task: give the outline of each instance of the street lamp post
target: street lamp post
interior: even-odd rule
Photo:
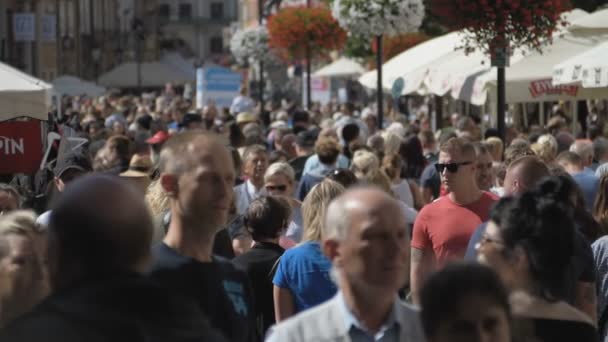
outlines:
[[[99,47],[95,47],[92,51],[91,54],[94,65],[94,78],[96,83],[98,83],[99,73],[99,67],[101,59],[101,51]]]
[[[139,93],[143,92],[142,91],[142,74],[141,70],[142,58],[142,43],[145,38],[145,34],[143,22],[140,18],[133,18],[132,28],[134,33],[135,41],[135,56],[137,67],[136,74],[137,72],[137,88]]]
[[[259,65],[259,93],[260,111],[260,115],[262,115],[264,111],[265,105],[264,92],[265,88],[264,71],[264,61],[260,58]],[[262,27],[265,16],[264,5],[264,0],[258,0],[258,7],[259,13],[258,24]]]
[[[383,57],[382,59],[383,52],[382,39],[382,35],[376,36],[377,53],[376,57],[377,77],[377,106],[378,124],[378,128],[381,130],[383,127],[383,100],[382,73]]]

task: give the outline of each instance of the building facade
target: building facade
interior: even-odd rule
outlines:
[[[31,0],[27,1],[5,0],[0,2],[0,60],[44,80],[51,80],[57,76],[56,11],[55,0]]]
[[[179,51],[184,57],[195,57],[199,62],[216,61],[228,53],[229,40],[231,32],[230,28],[232,23],[238,21],[237,10],[238,0],[159,0],[158,7],[161,36],[160,40],[161,50]]]
[[[156,0],[0,0],[0,60],[44,80],[50,81],[61,75],[71,75],[94,81],[100,75],[123,62],[140,60],[145,61],[159,60],[159,39],[158,4]],[[138,30],[133,30],[137,23]]]

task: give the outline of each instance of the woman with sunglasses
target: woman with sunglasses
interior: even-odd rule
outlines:
[[[291,166],[285,162],[278,162],[270,165],[267,170],[264,176],[264,186],[267,194],[274,196],[281,196],[286,198],[292,209],[293,213],[291,217],[290,222],[284,237],[281,241],[281,246],[288,249],[301,241],[303,232],[302,225],[301,203],[294,198],[295,184],[296,186],[295,176],[295,172]]]
[[[479,261],[492,267],[498,274],[510,292],[510,301],[514,318],[514,333],[515,337],[537,338],[534,340],[543,342],[558,341],[598,341],[598,335],[593,322],[588,316],[562,300],[566,295],[568,283],[568,266],[574,252],[575,228],[571,212],[568,208],[539,192],[527,192],[517,198],[504,198],[491,210],[489,222],[485,233],[477,247]]]

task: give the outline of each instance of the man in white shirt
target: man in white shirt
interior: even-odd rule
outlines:
[[[410,241],[407,226],[404,220],[393,220],[402,213],[397,201],[380,190],[371,188],[358,188],[346,192],[334,200],[328,208],[322,233],[323,239],[322,248],[325,255],[332,261],[334,274],[339,290],[336,296],[328,301],[282,322],[271,329],[266,342],[287,341],[352,341],[421,341],[425,340],[417,310],[399,300],[397,293],[404,284],[406,279],[409,260]]]
[[[230,113],[233,115],[243,112],[252,112],[255,108],[255,102],[251,98],[247,96],[247,88],[243,86],[240,90],[240,94],[234,98],[230,108]]]
[[[268,155],[265,147],[260,145],[247,146],[243,154],[243,175],[247,178],[245,182],[239,185],[234,188],[235,203],[238,215],[243,215],[246,211],[252,201],[265,194],[264,185],[264,175],[268,166]]]

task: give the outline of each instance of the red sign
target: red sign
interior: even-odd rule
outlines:
[[[579,88],[577,85],[562,85],[554,86],[552,83],[552,79],[545,79],[531,82],[529,89],[531,94],[535,98],[544,95],[563,95],[576,96],[578,92]]]
[[[0,174],[13,174],[17,173],[34,174],[39,168],[42,157],[43,150],[40,125],[40,121],[17,121],[15,122],[0,122]]]

